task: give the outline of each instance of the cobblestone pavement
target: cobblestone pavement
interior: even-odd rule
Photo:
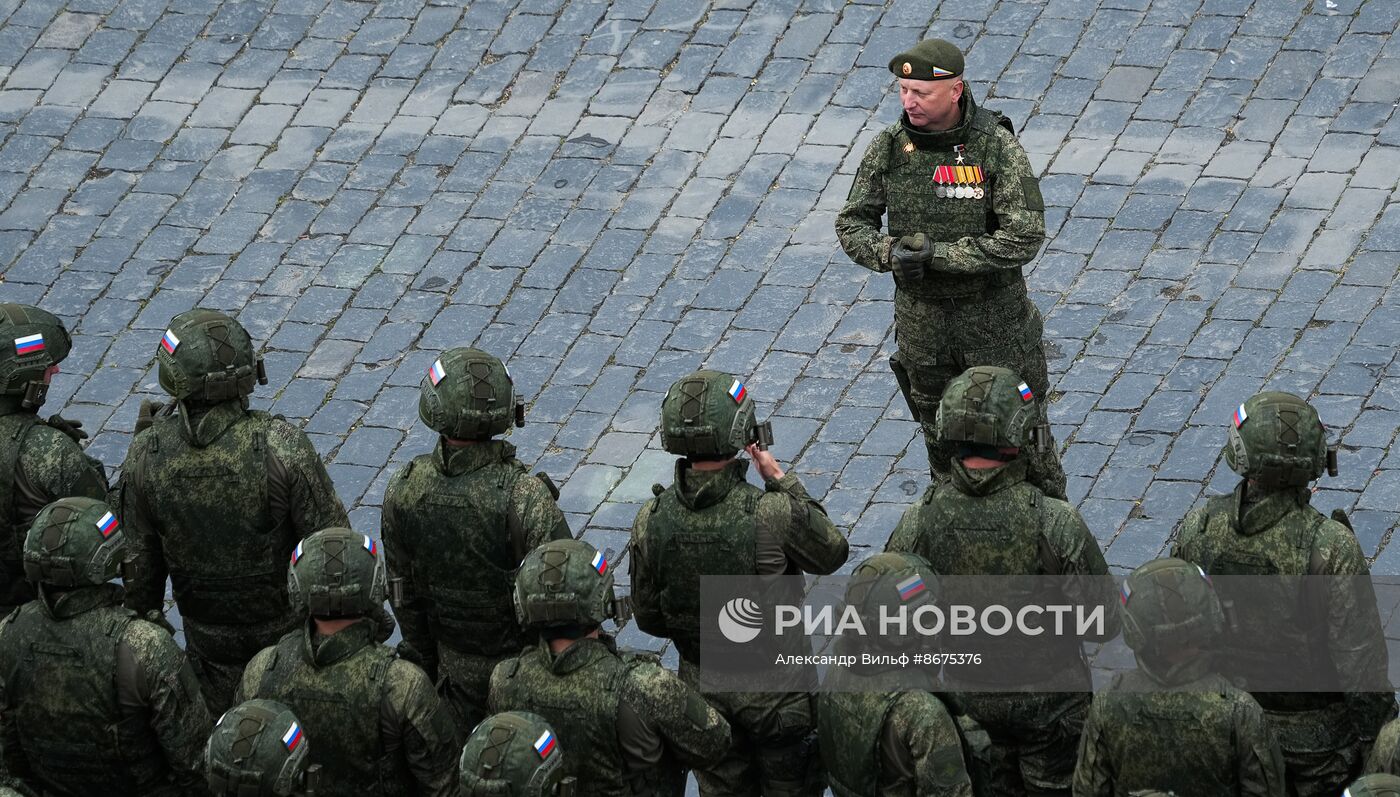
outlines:
[[[575,0],[471,1],[0,0],[0,299],[41,304],[71,322],[77,342],[49,401],[96,432],[89,449],[115,468],[124,456],[140,399],[158,394],[152,354],[169,317],[198,303],[236,313],[266,350],[271,381],[256,403],[305,424],[361,529],[376,530],[381,495],[391,470],[433,443],[416,417],[417,385],[437,350],[473,343],[503,356],[532,405],[529,425],[511,435],[524,459],[556,476],[574,529],[599,546],[623,549],[636,507],[671,470],[656,433],[660,399],[669,382],[702,364],[740,373],[776,428],[777,450],[850,533],[854,562],[879,545],[927,479],[925,454],[889,371],[892,281],[852,265],[837,246],[831,224],[866,142],[899,112],[887,58],[931,32],[968,47],[967,72],[975,96],[1012,117],[1043,179],[1050,239],[1028,278],[1047,319],[1057,429],[1072,494],[1119,569],[1156,556],[1185,510],[1233,479],[1216,457],[1232,407],[1265,385],[1311,395],[1343,445],[1341,477],[1324,481],[1316,503],[1353,510],[1359,539],[1380,572],[1400,573],[1400,543],[1388,542],[1400,513],[1399,368],[1400,160],[1400,4],[1389,0],[1052,0],[1048,3],[806,0]],[[624,643],[656,646],[629,628]]]

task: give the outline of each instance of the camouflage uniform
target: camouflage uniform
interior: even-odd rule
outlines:
[[[975,794],[964,755],[964,744],[957,725],[942,700],[929,691],[890,688],[885,682],[895,675],[895,669],[835,667],[828,671],[828,678],[818,698],[817,726],[831,791],[838,797],[971,797]],[[934,599],[934,574],[926,562],[908,554],[876,554],[856,568],[847,587],[846,606],[857,606],[866,628],[876,628],[879,607],[905,604],[911,610]],[[896,584],[910,575],[919,575],[925,587],[915,598],[900,600]],[[839,637],[836,652],[841,655],[846,640]]]
[[[568,646],[556,653],[547,639],[498,665],[490,683],[491,711],[524,711],[539,715],[556,730],[561,745],[570,752],[563,764],[564,775],[575,778],[581,795],[674,797],[684,793],[685,768],[720,758],[730,744],[730,725],[696,693],[649,655],[619,654],[610,637],[598,633],[599,624],[616,614],[611,572],[606,558],[582,540],[550,541],[529,554],[522,565],[515,592],[517,615],[522,624]]]
[[[929,487],[922,499],[905,512],[886,546],[887,551],[913,553],[926,559],[939,575],[1007,575],[1106,576],[1108,569],[1098,543],[1074,507],[1045,493],[1026,481],[1027,459],[1019,457],[997,467],[975,470],[953,459],[950,481]],[[1033,662],[1014,651],[1001,651],[1017,659],[1019,671],[1031,666],[1048,675],[1041,687],[1084,691],[968,692],[958,696],[967,713],[987,731],[992,744],[994,790],[1000,794],[1068,794],[1081,727],[1089,705],[1089,671],[1078,639],[1065,637],[1061,646],[1035,648],[1043,659]],[[935,432],[944,440],[990,448],[1030,448],[1040,417],[1017,388],[1019,378],[1004,368],[976,367],[957,377],[946,390],[936,415]],[[1073,580],[1065,588],[1087,590],[1071,597],[1070,603],[1116,605],[1111,578]],[[976,689],[978,683],[994,684],[991,664],[963,674],[962,689]],[[1104,640],[1118,633],[1117,613],[1107,612]]]
[[[53,795],[113,795],[171,797],[202,794],[200,754],[211,724],[193,675],[181,650],[166,632],[121,607],[122,588],[110,583],[125,555],[125,537],[105,505],[91,498],[64,498],[39,513],[25,546],[25,570],[39,586],[39,598],[19,608],[0,624],[0,747],[7,772],[36,790]]]
[[[420,417],[442,435],[433,454],[419,456],[395,474],[384,495],[381,530],[390,572],[400,589],[394,608],[406,642],[432,677],[441,674],[439,689],[454,713],[454,722],[462,738],[484,718],[490,672],[501,659],[520,650],[528,640],[516,622],[511,609],[513,572],[530,549],[551,539],[568,539],[572,536],[547,479],[529,477],[510,443],[489,438],[506,430],[515,416],[514,390],[508,373],[498,359],[474,349],[453,349],[434,363],[423,383]]]
[[[1400,775],[1400,720],[1392,720],[1382,727],[1371,750],[1368,755],[1363,769],[1364,773],[1381,773]]]
[[[285,705],[269,700],[252,700],[232,708],[220,718],[209,738],[204,757],[210,796],[215,797],[307,797],[315,794],[319,767],[307,766],[310,745],[296,716]]]
[[[1236,617],[1235,631],[1224,640],[1221,670],[1254,695],[1270,719],[1282,749],[1290,785],[1300,797],[1335,794],[1359,769],[1362,755],[1384,723],[1395,716],[1396,704],[1387,679],[1388,656],[1365,557],[1344,516],[1324,517],[1309,505],[1309,483],[1320,476],[1329,457],[1324,430],[1315,410],[1300,399],[1287,393],[1265,392],[1250,398],[1237,410],[1224,451],[1228,465],[1245,477],[1231,494],[1213,497],[1182,520],[1171,555],[1196,563],[1211,575],[1326,575],[1327,595],[1277,579],[1269,581],[1281,594],[1268,600],[1272,614],[1266,618]],[[1305,655],[1313,672],[1331,671],[1335,690],[1292,693],[1259,690],[1257,681],[1285,661]],[[1277,613],[1298,607],[1290,621],[1280,621]],[[1257,599],[1238,603],[1238,611],[1265,603]],[[1312,620],[1308,612],[1321,612],[1326,621]]]
[[[235,698],[239,703],[253,697],[279,701],[293,710],[313,744],[308,759],[322,770],[317,793],[323,797],[422,795],[453,797],[456,792],[454,733],[446,712],[426,675],[414,664],[398,659],[393,648],[377,643],[378,627],[368,616],[386,599],[387,579],[377,547],[370,538],[342,529],[325,529],[299,544],[289,579],[295,603],[312,618],[337,619],[364,618],[329,636],[317,632],[314,619],[250,661]]]
[[[836,233],[846,254],[856,263],[881,274],[892,270],[891,249],[903,238],[921,233],[934,243],[929,268],[919,280],[896,280],[894,301],[897,356],[890,359],[913,417],[922,423],[933,473],[946,477],[954,450],[937,442],[932,426],[938,402],[948,382],[967,368],[978,365],[1005,366],[1026,380],[1043,415],[1050,388],[1046,359],[1041,344],[1043,320],[1028,295],[1021,268],[1036,256],[1045,236],[1044,206],[1037,178],[1008,121],[999,113],[977,106],[967,89],[960,95],[960,124],[947,131],[925,132],[909,124],[907,116],[881,131],[865,151],[846,202],[836,218]],[[1051,497],[1065,498],[1065,477],[1052,447],[1033,456],[1029,479]],[[973,167],[981,171],[976,197],[940,196],[935,177],[947,167]],[[900,54],[889,65],[897,75],[908,54]],[[888,234],[882,231],[882,216],[887,215]]]
[[[1123,621],[1126,641],[1134,650],[1139,669],[1116,675],[1108,689],[1095,695],[1085,727],[1074,778],[1074,797],[1122,797],[1144,787],[1173,788],[1187,794],[1246,795],[1253,797],[1285,797],[1283,764],[1277,743],[1261,708],[1253,698],[1213,671],[1209,652],[1224,629],[1224,614],[1210,583],[1196,566],[1176,559],[1158,559],[1137,569],[1125,583]]]
[[[176,339],[173,352],[158,348],[162,386],[177,399],[132,440],[118,488],[122,519],[130,534],[134,558],[128,581],[127,607],[154,618],[163,610],[167,575],[183,620],[187,649],[212,713],[225,711],[244,666],[253,655],[300,625],[286,595],[285,561],[298,540],[317,530],[349,523],[321,459],[303,432],[283,419],[247,409],[247,397],[261,368],[245,331],[234,320],[213,311],[195,310],[176,316],[164,340]]]
[[[102,464],[84,454],[77,441],[88,436],[80,431],[81,424],[53,416],[46,422],[36,414],[48,391],[47,371],[62,362],[71,350],[71,339],[59,318],[36,307],[5,303],[0,304],[0,441],[0,499],[0,614],[8,614],[12,609],[35,598],[34,586],[25,579],[20,552],[33,520],[44,506],[62,497],[78,496],[104,500],[108,489]]]
[[[639,629],[673,641],[680,655],[679,676],[694,688],[700,689],[700,577],[704,575],[767,575],[833,572],[847,560],[848,545],[817,501],[811,498],[795,474],[789,472],[759,489],[744,480],[750,462],[735,458],[721,470],[702,471],[680,458],[671,488],[653,488],[659,494],[639,511],[632,530],[632,600]],[[708,763],[696,773],[703,795],[807,794],[816,786],[808,765],[816,716],[809,695],[801,692],[731,692],[706,693],[706,700],[723,715],[733,728],[734,744],[721,761]],[[663,403],[663,445],[673,453],[719,459],[732,457],[748,441],[753,422],[753,402],[736,378],[702,370],[675,383]],[[739,384],[738,399],[726,389]]]
[[[1400,797],[1400,778],[1389,774],[1369,774],[1359,779],[1353,783],[1342,793],[1342,797]]]

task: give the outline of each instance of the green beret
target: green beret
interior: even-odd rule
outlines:
[[[954,78],[962,75],[964,68],[964,56],[955,44],[942,39],[931,39],[920,42],[911,49],[896,56],[889,63],[890,71],[900,78],[919,80],[938,80]]]

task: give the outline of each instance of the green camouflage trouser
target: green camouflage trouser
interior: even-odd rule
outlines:
[[[1081,733],[1091,700],[1089,692],[1001,693],[964,693],[957,695],[966,711],[986,732],[991,742],[991,793],[999,797],[1053,796],[1069,797]]]
[[[1325,708],[1291,712],[1265,711],[1278,740],[1284,759],[1289,797],[1335,797],[1359,773],[1362,745],[1358,738],[1344,701],[1338,701]]]

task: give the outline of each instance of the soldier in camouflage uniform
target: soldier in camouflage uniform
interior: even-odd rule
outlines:
[[[490,710],[536,713],[556,730],[560,744],[570,752],[562,763],[563,776],[575,778],[579,793],[604,797],[678,797],[684,792],[685,768],[722,757],[730,742],[730,725],[694,691],[660,665],[656,656],[618,652],[612,638],[601,633],[601,623],[618,615],[609,557],[583,541],[561,540],[546,543],[528,554],[517,576],[514,595],[517,620],[542,635],[538,644],[496,666],[490,684]]]
[[[1329,453],[1325,430],[1315,409],[1289,393],[1264,392],[1247,399],[1235,412],[1223,452],[1228,465],[1243,478],[1231,494],[1210,498],[1204,507],[1189,512],[1179,528],[1171,554],[1199,565],[1210,575],[1327,576],[1325,593],[1295,579],[1272,578],[1263,582],[1278,595],[1237,602],[1236,630],[1224,642],[1221,671],[1253,694],[1269,716],[1283,752],[1292,794],[1333,796],[1358,771],[1364,751],[1373,743],[1382,725],[1397,714],[1387,674],[1388,657],[1366,559],[1340,510],[1329,520],[1309,505],[1309,484],[1329,469],[1335,474],[1335,452]],[[1306,656],[1303,666],[1332,682],[1307,693],[1260,691],[1280,663]],[[1268,616],[1251,616],[1250,611],[1268,606]],[[1280,612],[1293,613],[1280,621]]]
[[[661,420],[663,448],[680,456],[671,488],[653,487],[656,497],[641,508],[632,529],[632,598],[640,630],[673,640],[680,655],[679,675],[691,686],[700,688],[700,576],[832,573],[846,561],[849,545],[794,473],[785,473],[770,453],[758,447],[753,400],[741,382],[729,374],[700,370],[673,384],[663,402]],[[729,795],[793,795],[820,792],[812,733],[816,720],[808,693],[728,691],[705,694],[733,728],[734,744],[721,762],[710,762],[696,774],[705,797]],[[742,448],[750,454],[766,486],[759,489],[744,480],[750,461],[735,457]]]
[[[1042,344],[1043,320],[1028,295],[1021,268],[1035,257],[1045,237],[1044,207],[1038,180],[1006,117],[977,105],[961,79],[965,59],[955,45],[934,38],[892,58],[888,67],[898,77],[904,113],[899,121],[880,132],[865,152],[846,202],[836,219],[836,232],[846,254],[858,264],[879,273],[894,272],[897,355],[889,360],[914,419],[922,423],[932,471],[946,479],[953,451],[937,442],[933,426],[939,400],[948,382],[971,365],[1006,366],[1027,380],[1043,415],[1050,385]],[[1064,499],[1066,480],[1052,445],[1030,456],[1029,480],[1051,497]],[[888,234],[882,231],[882,216],[887,215]]]
[[[284,419],[248,409],[248,398],[257,383],[267,382],[248,333],[234,319],[212,310],[195,309],[176,316],[157,347],[159,382],[175,400],[151,419],[149,404],[129,449],[119,486],[121,520],[129,531],[134,558],[128,576],[127,606],[152,618],[161,618],[168,575],[184,625],[187,649],[212,713],[222,713],[231,703],[231,694],[248,659],[301,623],[288,601],[284,561],[299,540],[320,528],[348,525],[348,518],[320,458],[305,434]]]
[[[1124,637],[1136,656],[1138,669],[1116,675],[1107,690],[1096,694],[1085,726],[1074,778],[1074,797],[1117,797],[1148,786],[1223,797],[1285,797],[1282,757],[1262,709],[1251,696],[1214,671],[1211,653],[1225,630],[1224,612],[1213,587],[1199,567],[1177,559],[1159,559],[1137,568],[1122,587]]]
[[[84,454],[78,443],[87,436],[79,423],[53,415],[46,422],[36,414],[46,397],[50,381],[71,350],[72,340],[59,318],[37,307],[3,302],[0,311],[0,447],[0,557],[0,615],[35,598],[33,586],[25,579],[21,554],[26,535],[40,509],[61,497],[78,496],[104,500],[108,488],[102,465]]]
[[[831,790],[838,797],[970,797],[974,794],[958,726],[937,693],[934,677],[928,669],[905,670],[897,664],[864,667],[857,673],[848,668],[833,668],[818,698],[818,732]],[[907,607],[910,612],[935,600],[935,577],[928,563],[911,554],[878,553],[856,567],[846,589],[846,605],[856,607],[866,629],[878,628],[881,608]],[[929,678],[926,690],[909,690],[904,684],[917,674]],[[843,655],[846,637],[840,637],[835,652]]]
[[[1400,775],[1400,718],[1385,724],[1377,736],[1374,744],[1367,756],[1365,765],[1362,771],[1366,773],[1382,773]]]
[[[344,528],[320,530],[301,542],[293,552],[288,578],[292,601],[307,622],[252,659],[244,673],[235,699],[261,698],[279,701],[293,710],[314,745],[309,754],[310,764],[321,767],[317,793],[323,797],[426,795],[449,797],[456,791],[456,754],[452,724],[429,680],[419,667],[398,658],[394,649],[382,644],[378,617],[387,594],[387,573],[375,540]]]
[[[461,797],[571,797],[575,791],[575,780],[565,777],[561,767],[563,752],[553,730],[543,718],[528,712],[504,712],[489,717],[473,730],[463,749],[459,764]]]
[[[122,587],[112,583],[126,555],[126,537],[108,506],[91,498],[74,497],[57,500],[39,513],[24,544],[24,570],[37,587],[38,598],[15,611],[0,624],[0,741],[6,772],[39,792],[66,797],[98,794],[131,797],[184,797],[203,793],[200,754],[212,723],[183,652],[162,628],[139,619],[122,606]]]
[[[1027,451],[1048,439],[1041,415],[1026,384],[1004,367],[975,366],[951,381],[935,415],[935,433],[958,451],[949,481],[931,486],[920,500],[906,511],[887,544],[886,551],[915,553],[927,560],[939,575],[1023,575],[1099,577],[1067,579],[1063,589],[1082,590],[1082,594],[1066,595],[1069,604],[1117,606],[1101,548],[1077,511],[1069,503],[1050,497],[1027,481]],[[1077,637],[1060,637],[1061,644],[1035,646],[1035,657],[1001,647],[1002,659],[1016,659],[1018,674],[998,675],[991,663],[962,673],[962,689],[1026,687],[1019,673],[1032,669],[1046,674],[1035,692],[970,692],[959,697],[968,714],[986,729],[992,743],[993,791],[1003,795],[1068,795],[1080,731],[1090,698],[1090,673]],[[1118,633],[1117,612],[1109,610],[1101,640]]]
[[[296,716],[283,704],[269,700],[251,700],[233,708],[219,719],[209,739],[204,758],[210,796],[215,797],[315,797],[319,766],[308,766],[309,743]]]
[[[1388,774],[1369,774],[1355,781],[1342,792],[1342,797],[1400,797],[1400,777]]]
[[[394,589],[395,609],[406,642],[432,678],[441,675],[439,688],[453,713],[460,738],[484,718],[490,674],[496,663],[528,642],[515,620],[511,604],[514,572],[528,551],[550,539],[569,539],[572,535],[555,501],[557,492],[547,477],[531,478],[509,442],[490,439],[515,423],[523,426],[523,404],[517,397],[509,373],[498,359],[478,349],[461,348],[448,351],[430,367],[421,387],[419,416],[441,436],[433,453],[419,456],[395,474],[385,493],[382,515],[382,537]]]

